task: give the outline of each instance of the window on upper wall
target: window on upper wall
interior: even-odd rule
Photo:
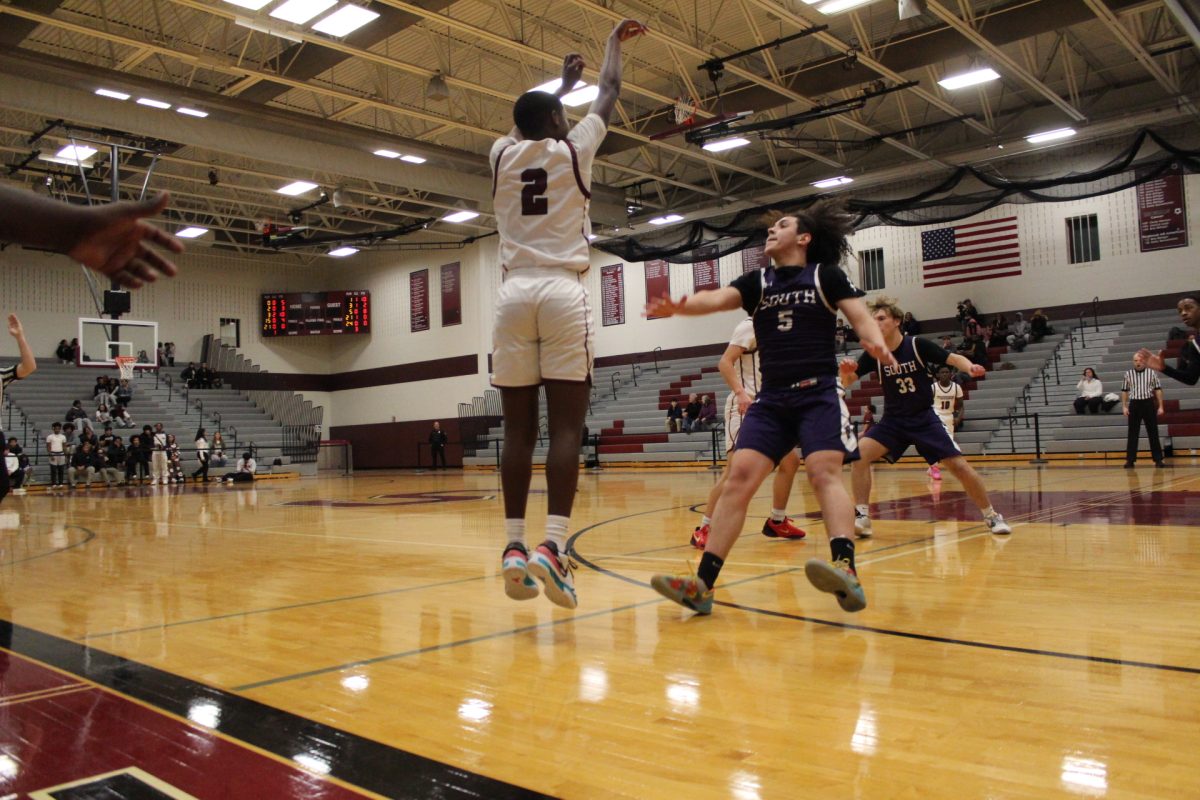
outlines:
[[[1069,263],[1074,264],[1096,261],[1100,260],[1100,251],[1097,214],[1088,214],[1066,218]]]
[[[882,248],[859,251],[858,256],[860,267],[860,287],[865,291],[881,290],[885,288],[884,253]]]

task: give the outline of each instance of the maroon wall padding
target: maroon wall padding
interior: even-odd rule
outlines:
[[[431,457],[428,439],[434,419],[357,425],[333,426],[329,432],[330,438],[348,440],[352,444],[355,469],[431,467]],[[462,467],[463,450],[457,417],[438,420],[449,439],[446,449],[446,459],[448,466]],[[420,443],[420,464],[417,460],[418,443]],[[497,417],[493,424],[498,426],[501,420]]]

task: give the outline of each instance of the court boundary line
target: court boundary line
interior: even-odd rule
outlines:
[[[97,534],[89,528],[75,524],[66,525],[65,530],[77,529],[84,531],[86,535],[81,541],[58,548],[54,548],[44,553],[30,557],[3,562],[0,562],[0,567],[4,567],[9,566],[60,554],[65,552],[87,544],[97,538]]]

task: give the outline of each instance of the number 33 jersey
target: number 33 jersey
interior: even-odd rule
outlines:
[[[606,125],[599,115],[589,114],[572,129],[566,139],[517,140],[506,135],[494,143],[490,156],[493,172],[493,204],[500,238],[499,257],[505,271],[522,268],[563,268],[583,273],[588,270],[590,222],[588,217],[592,166],[596,152],[606,133]]]
[[[858,359],[857,375],[863,376],[874,371],[878,372],[883,389],[885,405],[885,416],[926,417],[933,409],[933,386],[935,381],[932,375],[949,357],[949,353],[933,342],[911,336],[904,336],[899,346],[892,351],[897,362],[896,366],[886,365],[880,366],[874,358],[865,352]]]

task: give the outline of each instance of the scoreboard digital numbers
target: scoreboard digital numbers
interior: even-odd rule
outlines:
[[[371,317],[369,290],[307,293],[278,293],[262,295],[262,336],[334,335],[369,333]]]

